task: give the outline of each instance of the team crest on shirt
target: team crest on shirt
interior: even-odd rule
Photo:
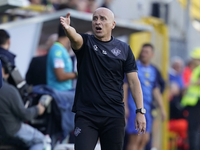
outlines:
[[[145,73],[145,77],[148,78],[149,78],[149,73]]]
[[[102,53],[105,55],[107,55],[107,52],[104,50],[102,50]]]
[[[96,51],[98,51],[98,49],[97,45],[93,45],[93,49]]]
[[[121,54],[121,50],[120,50],[116,48],[115,48],[110,51],[116,56],[120,55]]]

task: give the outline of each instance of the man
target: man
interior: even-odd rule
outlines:
[[[199,141],[200,137],[199,133],[200,129],[200,122],[198,118],[196,117],[200,115],[200,48],[196,48],[196,49],[192,51],[191,56],[194,69],[192,71],[190,82],[190,84],[189,84],[185,94],[182,98],[181,101],[181,105],[187,109],[189,113],[188,117],[187,118],[189,126],[188,129],[188,134],[189,144],[190,150],[198,150],[200,149],[200,145]]]
[[[57,40],[50,49],[47,58],[47,85],[57,91],[58,91],[59,95],[63,98],[57,101],[56,101],[60,109],[62,118],[62,122],[61,120],[63,132],[62,134],[64,139],[62,143],[68,142],[69,135],[72,130],[73,130],[74,126],[74,121],[71,120],[73,120],[75,115],[71,111],[72,106],[73,104],[75,92],[73,88],[73,83],[72,79],[75,79],[77,76],[75,72],[73,72],[73,64],[70,56],[68,51],[71,49],[70,43],[68,38],[65,33],[61,24],[59,24],[58,31],[58,38]]]
[[[70,13],[68,13],[66,17],[60,17],[61,23],[64,27],[65,31],[71,42],[71,45],[77,57],[77,62],[78,78],[74,103],[72,111],[76,113],[75,120],[75,150],[90,150],[94,149],[99,136],[102,150],[122,150],[123,146],[124,133],[125,121],[124,116],[123,89],[123,82],[124,74],[125,72],[137,107],[140,113],[137,113],[136,120],[136,128],[139,129],[138,134],[145,132],[146,124],[143,108],[143,99],[140,84],[137,75],[137,68],[134,56],[130,48],[127,44],[120,41],[111,36],[112,31],[115,27],[114,14],[108,8],[99,8],[93,13],[92,26],[94,35],[82,34],[78,34],[74,28],[70,26]]]
[[[47,59],[47,85],[57,90],[62,91],[66,91],[71,90],[73,86],[72,79],[75,79],[76,77],[76,73],[73,72],[73,64],[68,52],[69,48],[70,50],[69,40],[64,31],[61,24],[60,23],[58,30],[58,39],[50,49]]]
[[[43,140],[45,137],[42,133],[30,126],[22,122],[24,121],[28,121],[44,113],[45,109],[40,103],[36,106],[29,108],[26,109],[24,106],[23,101],[20,96],[16,88],[9,84],[6,80],[8,79],[9,75],[6,68],[7,66],[6,61],[5,63],[2,59],[2,66],[3,82],[3,86],[0,90],[0,134],[3,139],[10,138],[8,137],[17,138],[21,140],[32,150],[39,150],[43,149]]]
[[[57,34],[54,34],[50,35],[45,44],[45,48],[46,54],[42,56],[39,56],[33,57],[29,65],[29,67],[26,74],[26,82],[30,85],[36,86],[37,85],[46,85],[47,83],[46,69],[47,67],[47,56],[50,49],[57,39],[58,35]]]
[[[0,89],[2,87],[3,81],[2,75],[2,71],[0,69]],[[1,63],[1,59],[0,62],[0,68],[2,68]]]
[[[153,52],[154,48],[151,44],[144,44],[141,50],[141,54],[138,61],[137,60],[138,71],[138,75],[141,85],[143,93],[144,101],[144,107],[146,110],[145,118],[146,116],[147,124],[146,133],[142,135],[138,136],[136,131],[134,127],[135,127],[134,119],[136,116],[135,112],[137,108],[133,102],[131,95],[131,91],[129,89],[128,98],[128,106],[129,112],[127,124],[127,131],[129,135],[129,140],[127,148],[127,150],[142,150],[148,142],[150,138],[150,135],[152,128],[153,119],[151,115],[152,107],[152,102],[153,98],[156,100],[161,111],[162,120],[165,120],[166,116],[162,100],[162,96],[157,81],[158,83],[158,76],[157,69],[149,63],[152,63],[150,62],[153,56]]]
[[[6,56],[9,60],[9,61],[12,65],[13,68],[15,65],[15,60],[14,60],[16,56],[16,55],[12,53],[9,51],[10,43],[10,36],[6,30],[0,29],[0,55]]]
[[[180,90],[180,92],[183,88],[184,87],[183,84],[182,74],[184,66],[183,60],[179,57],[178,56],[174,56],[171,61],[171,67],[169,73],[169,78],[170,84],[174,83],[177,84]]]

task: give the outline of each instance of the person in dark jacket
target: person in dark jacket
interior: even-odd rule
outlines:
[[[0,70],[0,89],[2,86],[3,80],[2,76],[2,72],[1,69]],[[2,67],[1,64],[1,60],[0,61],[0,68],[3,68]]]
[[[15,138],[19,139],[25,143],[31,150],[39,150],[43,149],[43,141],[45,137],[42,133],[29,125],[24,123],[24,121],[28,121],[31,120],[39,115],[43,114],[45,110],[45,107],[40,103],[39,102],[37,106],[34,106],[29,108],[25,108],[25,107],[19,93],[15,87],[10,84],[6,81],[8,79],[9,75],[6,71],[6,64],[2,59],[2,69],[1,67],[3,78],[3,86],[0,91],[0,134],[3,139],[11,137],[11,138]]]
[[[15,67],[15,57],[17,56],[9,51],[10,43],[10,36],[6,30],[0,29],[0,55],[2,55],[8,58],[9,62],[11,63],[13,68]]]
[[[33,57],[29,65],[26,75],[26,82],[30,85],[36,86],[37,85],[44,85],[42,84],[46,85],[46,70],[47,58],[48,52],[50,48],[56,40],[57,40],[58,36],[57,34],[54,34],[50,35],[45,44],[46,54],[42,56],[37,56]]]

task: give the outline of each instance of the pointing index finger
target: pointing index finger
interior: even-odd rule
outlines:
[[[69,18],[70,17],[70,13],[67,13],[66,18]]]

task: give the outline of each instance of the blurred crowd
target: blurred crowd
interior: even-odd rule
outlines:
[[[137,63],[139,69],[138,74],[142,86],[144,101],[144,107],[148,110],[147,123],[147,134],[139,136],[134,131],[134,125],[131,123],[134,122],[135,107],[132,103],[131,94],[125,78],[124,83],[124,95],[125,111],[127,126],[124,149],[127,150],[151,150],[156,150],[160,149],[157,147],[153,138],[155,134],[156,130],[154,126],[155,117],[152,112],[157,108],[159,108],[160,120],[164,122],[168,116],[169,118],[169,131],[175,133],[178,140],[177,146],[179,150],[199,150],[200,146],[199,142],[200,138],[199,134],[200,130],[200,121],[196,118],[200,113],[199,93],[200,89],[200,47],[192,51],[188,61],[183,60],[180,56],[175,56],[170,59],[168,78],[168,82],[163,79],[161,71],[151,63],[154,55],[154,46],[148,42],[141,46],[141,51]],[[48,131],[52,139],[54,146],[58,143],[73,143],[73,137],[74,133],[73,128],[73,122],[74,116],[71,112],[75,91],[76,81],[78,75],[76,65],[77,61],[74,53],[73,52],[68,38],[65,34],[61,26],[59,25],[57,33],[52,34],[44,44],[43,53],[31,59],[25,78],[27,84],[33,86],[34,94],[50,94],[56,102],[56,109],[51,111],[61,118],[60,127],[54,127],[54,134],[47,129],[44,133]],[[69,8],[88,13],[92,13],[100,6],[109,8],[112,0],[106,0],[99,6],[95,0],[29,0],[28,5],[37,5],[44,6],[48,12]],[[9,35],[5,30],[0,30],[0,43],[0,56],[5,56],[11,68],[15,68],[15,54],[9,53],[10,41]],[[170,111],[167,115],[163,102],[162,95],[166,89],[169,89],[169,93],[168,98],[170,106]],[[38,104],[38,108],[34,108],[40,110],[36,116],[36,109],[34,115],[29,118],[26,118],[22,121],[27,121],[46,112],[43,107]],[[3,62],[3,68],[7,66],[6,62]],[[44,135],[39,133],[40,137],[44,138]],[[49,123],[55,122],[52,119]],[[10,72],[8,72],[3,75],[10,74]],[[33,105],[28,109],[33,109]],[[54,112],[59,111],[58,115]],[[55,128],[62,128],[62,131],[58,129]],[[5,39],[3,39],[3,35],[5,35]],[[53,128],[48,126],[51,130]]]
[[[105,7],[109,8],[112,1],[113,0],[104,0],[102,4],[98,4],[96,0],[29,0],[28,3],[28,5],[37,6],[42,6],[46,7],[46,11],[48,12],[55,11],[67,8],[74,9],[83,12],[92,13],[97,9],[95,8],[101,7]]]

